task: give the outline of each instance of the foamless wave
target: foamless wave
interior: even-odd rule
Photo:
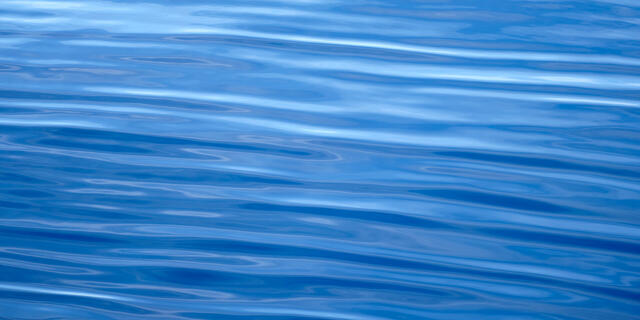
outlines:
[[[0,1],[0,235],[0,318],[15,319],[520,319],[631,319],[637,315],[640,230],[636,213],[640,205],[640,70],[638,6],[629,1],[526,1],[478,2],[261,0],[249,3],[186,1],[9,1]]]

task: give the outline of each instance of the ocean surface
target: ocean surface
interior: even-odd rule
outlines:
[[[173,320],[216,319],[318,320],[443,319],[451,320],[552,319],[640,319],[640,1],[636,0],[474,0],[408,0],[100,1],[0,0],[0,319],[142,319]]]

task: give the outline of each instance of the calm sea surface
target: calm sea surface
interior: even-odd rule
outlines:
[[[435,319],[640,319],[640,1],[636,0],[474,0],[425,0],[85,1],[0,1],[0,319],[142,319],[173,320],[212,319],[324,320]]]

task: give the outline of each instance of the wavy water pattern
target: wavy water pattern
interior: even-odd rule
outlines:
[[[632,0],[500,1],[441,0],[377,1],[295,0],[217,1],[117,1],[0,0],[0,319],[354,319],[640,319],[640,16],[640,4]]]

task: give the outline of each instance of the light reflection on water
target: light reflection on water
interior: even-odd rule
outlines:
[[[0,309],[1,319],[630,319],[637,317],[640,239],[637,212],[640,205],[640,41],[640,5],[630,0],[568,1],[369,1],[264,0],[240,3],[227,1],[0,1]]]

